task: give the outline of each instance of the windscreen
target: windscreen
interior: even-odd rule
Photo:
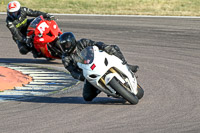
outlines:
[[[42,16],[40,16],[36,18],[31,22],[32,23],[28,26],[32,29],[35,29],[40,22],[41,21],[43,20]]]
[[[87,46],[89,47],[84,48],[81,52],[79,56],[80,56],[80,61],[77,61],[84,64],[91,64],[93,62],[94,58],[94,50],[92,46]]]

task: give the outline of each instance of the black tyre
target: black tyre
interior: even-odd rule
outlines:
[[[138,84],[137,86],[138,92],[136,96],[139,98],[137,99],[141,99],[143,97],[144,93],[144,91],[140,85]]]
[[[109,84],[112,88],[116,90],[117,94],[118,93],[126,100],[130,103],[135,105],[136,104],[137,104],[139,100],[138,100],[137,96],[136,96],[132,93],[129,91],[119,83],[117,79],[114,77],[110,82]]]

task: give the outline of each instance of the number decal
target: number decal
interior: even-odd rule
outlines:
[[[42,35],[45,30],[45,28],[49,28],[49,27],[46,22],[42,22],[38,27],[37,29],[39,30]]]

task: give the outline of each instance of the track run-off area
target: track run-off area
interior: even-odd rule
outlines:
[[[29,98],[30,100],[31,96],[41,96],[46,95],[50,93],[57,93],[55,92],[72,86],[77,84],[79,82],[78,81],[73,79],[70,75],[65,72],[51,69],[38,67],[32,66],[28,66],[15,64],[9,63],[0,63],[0,66],[2,66],[6,68],[10,68],[11,69],[22,73],[22,74],[30,76],[33,79],[28,84],[24,84],[21,86],[16,86],[12,89],[10,90],[6,90],[2,92],[0,92],[0,101],[11,100],[17,100]],[[12,79],[8,80],[11,81],[12,81]]]
[[[85,102],[82,97],[82,92],[83,82],[78,83],[70,76],[64,68],[60,60],[49,62],[44,59],[34,59],[31,54],[25,55],[20,55],[8,29],[7,30],[5,21],[6,15],[2,14],[0,17],[0,65],[5,64],[18,70],[23,66],[27,66],[31,68],[23,68],[29,70],[33,68],[36,73],[36,78],[41,76],[38,70],[62,72],[67,75],[67,87],[63,89],[43,87],[34,92],[46,92],[54,90],[44,95],[31,95],[31,98],[9,99],[0,103],[0,132],[12,133],[31,132],[38,133],[45,132],[56,133],[70,132],[77,133],[103,133],[114,132],[118,133],[125,132],[129,133],[146,132],[154,133],[167,132],[196,133],[200,132],[200,96],[200,22],[200,18],[196,17],[165,17],[131,16],[122,16],[68,15],[55,15],[59,27],[65,32],[69,31],[74,33],[77,39],[88,38],[97,41],[102,41],[107,44],[117,44],[123,53],[129,64],[139,65],[140,69],[137,73],[139,83],[143,88],[145,93],[144,96],[137,105],[130,105],[122,100],[109,97],[102,93],[95,98],[93,102]],[[43,84],[47,84],[50,77],[57,78],[56,74],[52,75],[44,75],[46,83],[40,80]],[[27,84],[26,88],[29,94],[33,93],[29,90],[35,90]],[[0,92],[0,98],[5,97],[4,92]],[[56,81],[51,82],[53,86]],[[12,65],[18,65],[17,67]]]

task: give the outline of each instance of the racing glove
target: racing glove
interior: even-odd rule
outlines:
[[[69,56],[66,57],[63,53],[62,57],[62,61],[65,67],[65,68],[69,66],[71,61],[71,57]]]
[[[55,16],[49,14],[45,15],[47,16],[47,20],[51,21],[49,20],[55,20]]]

